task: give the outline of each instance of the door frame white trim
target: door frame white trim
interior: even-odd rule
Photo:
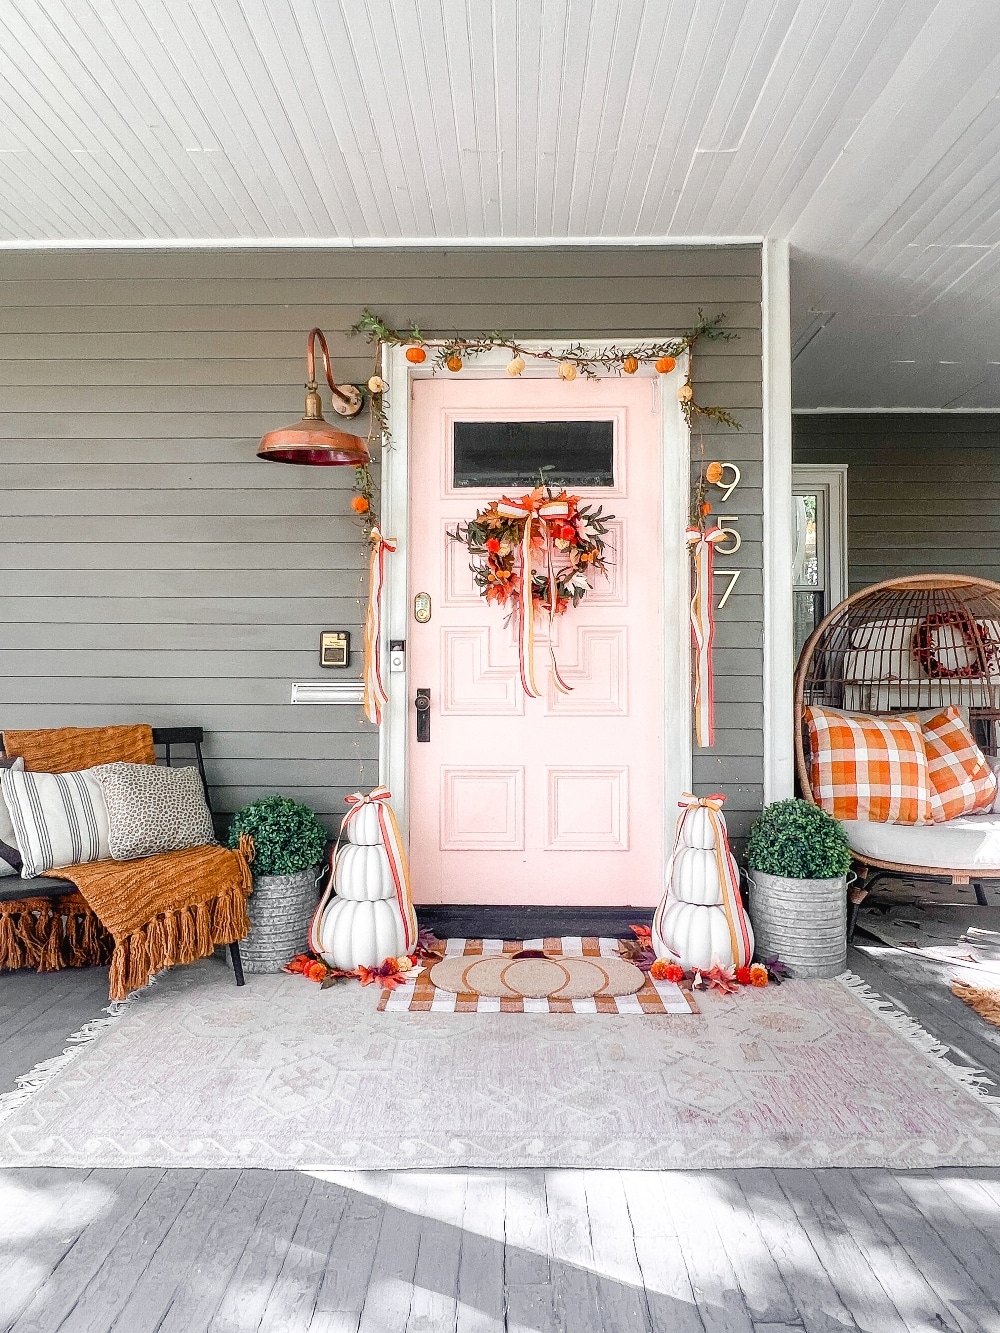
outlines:
[[[659,411],[661,442],[661,520],[663,533],[676,532],[677,542],[662,541],[661,604],[663,611],[663,847],[671,845],[678,795],[692,787],[689,602],[690,598],[690,562],[683,536],[690,516],[690,435],[675,391],[687,375],[687,355],[683,356],[668,377],[644,369],[639,373],[650,385],[652,411]],[[434,374],[428,363],[416,367],[406,360],[404,347],[383,347],[383,376],[388,384],[386,411],[392,446],[383,450],[381,462],[381,511],[383,532],[396,539],[397,551],[388,558],[384,600],[384,656],[387,661],[389,639],[410,640],[408,593],[409,532],[409,433],[413,381]],[[410,735],[410,698],[413,688],[407,671],[386,674],[388,701],[383,712],[379,750],[380,782],[393,792],[393,803],[404,838],[409,843],[407,784]],[[502,350],[479,357],[462,373],[462,378],[503,378],[510,354]],[[523,341],[525,348],[562,350],[580,346],[579,340]],[[529,363],[524,378],[553,378],[551,367]],[[622,338],[584,341],[584,350],[597,354]],[[678,609],[679,624],[671,628],[665,611],[673,603]]]
[[[794,794],[793,684],[792,503],[791,360],[789,246],[786,240],[767,240],[762,247],[763,400],[762,405],[763,467],[763,561],[764,623],[763,648],[764,804],[790,797]]]

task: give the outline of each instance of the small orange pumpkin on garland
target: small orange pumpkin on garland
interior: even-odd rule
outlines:
[[[717,485],[722,479],[724,472],[723,465],[717,461],[713,461],[708,464],[705,470],[705,478],[708,483],[712,485]]]

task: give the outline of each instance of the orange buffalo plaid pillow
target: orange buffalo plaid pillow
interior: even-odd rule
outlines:
[[[804,711],[809,734],[811,768],[810,777],[814,801],[837,819],[904,824],[924,824],[933,822],[927,755],[919,719],[914,714],[879,717],[850,713],[811,705]]]
[[[931,810],[934,822],[943,822],[956,817],[992,808],[997,795],[997,777],[956,707],[950,706],[921,722],[928,761],[928,769],[931,786]]]

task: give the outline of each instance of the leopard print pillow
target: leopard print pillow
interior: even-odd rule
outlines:
[[[110,830],[109,843],[112,859],[123,861],[214,843],[215,839],[211,814],[206,803],[198,770],[193,767],[174,768],[119,762],[96,767],[92,770],[99,780],[107,804]]]

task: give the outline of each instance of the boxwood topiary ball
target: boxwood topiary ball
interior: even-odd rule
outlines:
[[[838,821],[817,806],[800,799],[790,799],[770,804],[751,825],[745,858],[749,868],[770,875],[795,879],[833,879],[844,875],[850,870],[851,854],[846,837]]]
[[[255,875],[284,875],[293,874],[317,864],[322,858],[328,834],[313,811],[289,798],[273,795],[251,803],[234,816],[229,830],[228,845],[234,849],[239,846],[240,834],[248,834],[253,838],[255,852],[252,868]]]

